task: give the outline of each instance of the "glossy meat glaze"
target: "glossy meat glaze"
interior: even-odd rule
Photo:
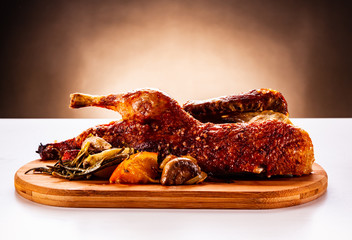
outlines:
[[[279,175],[303,175],[311,173],[314,155],[312,142],[307,132],[295,126],[276,119],[260,120],[251,122],[218,124],[210,123],[202,123],[183,110],[177,102],[165,94],[156,90],[145,89],[128,93],[104,96],[93,96],[74,93],[71,97],[71,107],[75,108],[89,106],[98,106],[118,111],[122,116],[122,120],[91,128],[74,138],[66,141],[39,146],[38,152],[43,160],[50,159],[59,159],[66,151],[80,148],[82,143],[87,136],[92,134],[103,138],[115,147],[127,146],[142,151],[158,152],[161,158],[169,154],[173,154],[177,156],[188,155],[196,158],[201,169],[211,175],[225,177],[240,173],[254,173],[266,176]]]

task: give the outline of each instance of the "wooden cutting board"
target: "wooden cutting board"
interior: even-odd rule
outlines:
[[[42,174],[24,174],[26,170],[35,167],[54,164],[54,162],[42,162],[38,160],[29,163],[22,167],[16,172],[14,181],[16,190],[19,194],[25,198],[38,203],[55,206],[66,207],[93,207],[116,208],[205,208],[228,209],[259,209],[278,208],[292,206],[302,204],[318,198],[326,192],[328,182],[328,178],[324,169],[316,163],[313,166],[313,173],[307,176],[287,178],[278,178],[250,180],[235,180],[230,183],[203,183],[198,185],[168,186],[163,186],[156,184],[144,185],[110,184],[106,181],[100,180],[89,180],[71,181]]]

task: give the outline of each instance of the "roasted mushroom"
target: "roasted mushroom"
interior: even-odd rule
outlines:
[[[195,159],[190,157],[181,157],[167,156],[161,164],[162,170],[162,174],[160,182],[163,185],[173,185],[192,184],[196,184],[202,182],[207,176],[207,174],[201,171],[200,167],[197,164]]]

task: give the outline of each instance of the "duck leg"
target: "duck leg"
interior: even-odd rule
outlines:
[[[162,92],[150,89],[144,89],[122,94],[112,94],[105,96],[96,96],[79,93],[71,94],[70,108],[79,108],[91,106],[99,107],[109,109],[117,112],[121,114],[123,120],[133,120],[139,122],[154,119],[154,120],[161,119],[164,112],[171,112],[176,113],[182,111],[177,102]]]
[[[67,150],[80,148],[82,143],[88,135],[92,135],[101,137],[115,147],[129,146],[140,150],[157,152],[161,149],[168,151],[170,144],[175,147],[183,142],[182,139],[187,136],[178,133],[194,132],[198,132],[191,129],[199,127],[200,122],[195,119],[183,110],[177,102],[165,94],[159,91],[148,89],[143,89],[123,94],[113,94],[105,96],[96,96],[78,93],[72,94],[70,108],[78,108],[91,106],[100,107],[116,111],[121,114],[123,120],[101,125],[88,129],[78,136],[72,139],[66,141],[39,146],[38,152],[43,160],[60,158],[63,154]]]

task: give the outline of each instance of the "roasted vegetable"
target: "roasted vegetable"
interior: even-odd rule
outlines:
[[[159,178],[157,157],[158,155],[157,153],[147,152],[141,152],[133,155],[129,157],[129,159],[124,160],[114,171],[110,178],[110,183],[121,183],[138,184],[155,183],[159,183],[158,176]]]
[[[68,179],[72,180],[85,178],[88,179],[94,174],[97,174],[99,176],[103,176],[110,175],[112,171],[108,171],[100,172],[104,169],[108,168],[112,166],[116,166],[135,152],[130,148],[111,148],[102,152],[94,154],[90,154],[90,150],[94,152],[97,148],[104,149],[108,146],[105,144],[103,139],[93,138],[89,137],[85,143],[82,148],[74,159],[70,161],[64,161],[61,159],[56,162],[54,166],[49,166],[30,169],[26,172],[26,174],[31,171],[35,173],[42,173],[49,174],[54,176]],[[93,148],[91,147],[92,143],[94,139]],[[105,147],[100,147],[104,145]],[[95,143],[99,142],[99,144]]]
[[[89,149],[87,149],[91,152],[101,152],[109,149],[112,148],[111,144],[106,141],[102,138],[95,136],[90,136],[84,140],[82,144],[82,149],[89,141]]]
[[[162,169],[162,173],[160,183],[163,185],[169,185],[196,184],[204,181],[207,176],[206,172],[202,172],[200,168],[197,164],[197,160],[192,157],[188,156],[180,157],[176,157],[172,155],[168,155],[161,164],[160,167]]]
[[[88,157],[84,159],[83,163],[83,167],[86,168],[91,167],[95,165],[99,162],[105,159],[112,159],[116,156],[120,154],[129,154],[134,151],[133,150],[129,148],[123,148],[125,149],[119,148],[112,148],[92,155],[88,155]]]

